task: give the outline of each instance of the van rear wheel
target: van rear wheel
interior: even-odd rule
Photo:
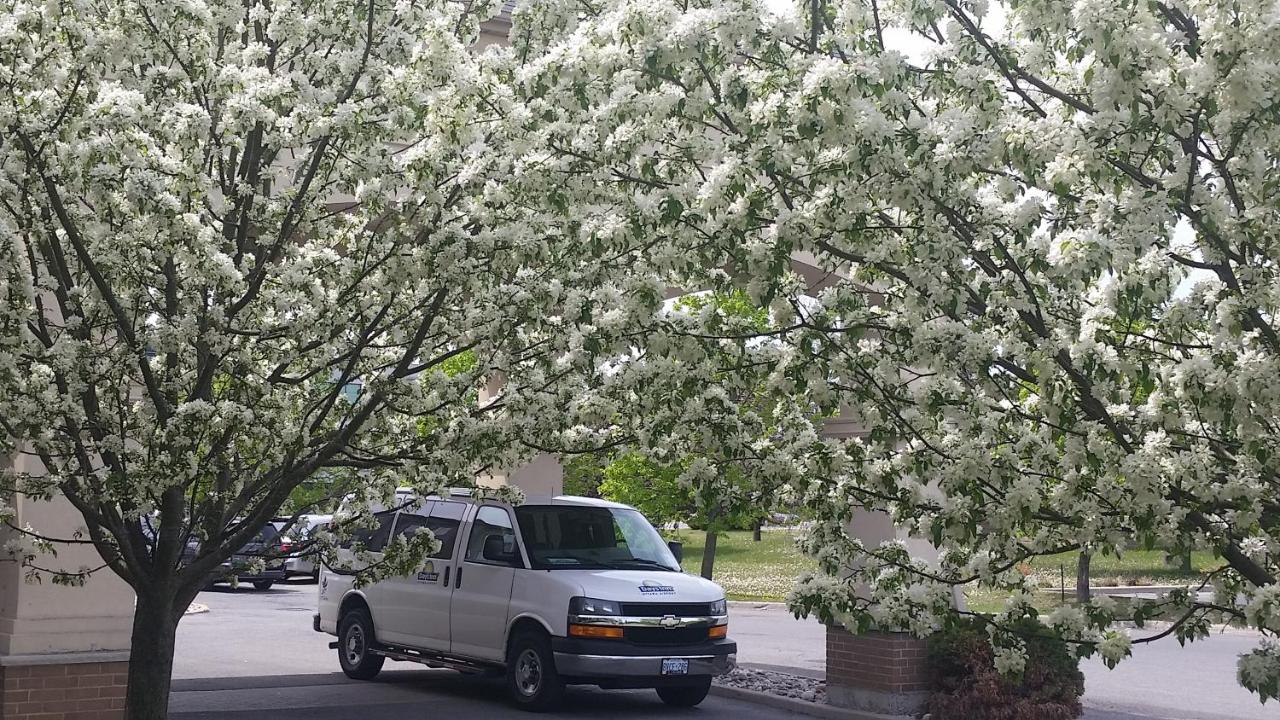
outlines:
[[[508,650],[506,673],[508,690],[517,707],[534,712],[544,712],[558,708],[563,699],[564,686],[554,666],[554,657],[548,636],[544,633],[524,629],[513,639]]]
[[[374,641],[373,623],[367,609],[355,608],[343,615],[339,623],[339,637],[338,650],[340,665],[344,673],[352,679],[369,680],[378,675],[385,661],[385,657],[372,652]]]
[[[663,703],[676,707],[692,707],[701,703],[708,695],[711,684],[711,678],[709,676],[697,682],[697,684],[659,687],[656,691]]]

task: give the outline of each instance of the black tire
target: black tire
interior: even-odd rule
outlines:
[[[677,707],[693,707],[701,703],[708,695],[711,684],[711,679],[709,675],[704,679],[697,681],[697,684],[660,687],[656,689],[657,694],[665,705]]]
[[[269,580],[258,580],[252,582],[255,589],[262,591],[269,590],[273,585],[275,581]]]
[[[545,712],[558,708],[563,701],[564,685],[556,670],[549,637],[543,632],[523,629],[512,639],[508,650],[506,668],[506,680],[510,697],[518,708],[533,712]]]
[[[344,673],[350,678],[360,680],[369,680],[378,675],[385,661],[385,656],[370,653],[375,641],[373,623],[368,611],[363,608],[355,608],[343,615],[339,623],[339,643],[338,652],[340,665]]]

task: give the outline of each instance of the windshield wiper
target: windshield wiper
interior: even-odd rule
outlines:
[[[629,563],[640,564],[646,567],[672,572],[678,572],[665,564],[657,561],[640,558],[628,558],[605,563],[608,567],[616,569],[629,569],[621,564]]]

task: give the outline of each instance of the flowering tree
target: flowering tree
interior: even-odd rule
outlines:
[[[98,3],[6,3],[0,30],[0,331],[0,426],[6,454],[20,452],[44,468],[0,477],[0,497],[67,498],[84,518],[84,532],[55,538],[37,528],[9,524],[27,546],[10,549],[37,574],[72,583],[105,568],[127,581],[138,594],[126,713],[133,720],[165,717],[176,626],[189,602],[228,558],[257,533],[299,485],[322,470],[333,497],[387,501],[398,484],[426,492],[518,463],[587,411],[583,345],[611,354],[623,320],[660,310],[663,285],[649,273],[633,272],[633,247],[602,234],[587,243],[524,200],[545,188],[523,176],[530,152],[509,85],[510,58],[471,51],[485,7],[459,3],[215,2],[155,3],[122,0]],[[48,552],[67,542],[93,543],[103,568],[59,568]],[[404,572],[432,543],[428,537],[394,547],[384,572]],[[592,324],[607,309],[616,324]]]
[[[1175,621],[1168,629],[1131,638],[1113,626],[1118,611],[1103,598],[1041,618],[1085,655],[1099,651],[1110,665],[1128,655],[1131,644],[1171,634],[1194,640],[1220,619],[1245,623],[1273,638],[1280,630],[1280,505],[1280,362],[1276,176],[1280,131],[1274,94],[1280,26],[1269,2],[1122,0],[1071,3],[1025,0],[990,8],[981,0],[818,0],[775,11],[749,1],[626,0],[591,11],[549,0],[521,40],[528,61],[519,89],[536,114],[540,97],[577,98],[543,134],[566,176],[590,178],[618,226],[686,240],[696,252],[667,259],[717,289],[743,288],[773,311],[772,336],[785,345],[772,374],[777,396],[859,420],[868,431],[859,439],[818,441],[800,420],[768,445],[797,474],[790,490],[822,519],[806,544],[824,572],[796,588],[794,608],[839,618],[855,630],[873,625],[929,634],[954,618],[950,587],[973,583],[1010,591],[1006,611],[987,618],[1001,669],[1020,668],[1024,643],[1013,628],[1034,611],[1017,565],[1035,556],[1085,548],[1098,555],[1135,546],[1212,549],[1225,563],[1203,585],[1131,611],[1140,628],[1156,612]],[[942,548],[939,557],[912,557],[900,542],[869,546],[850,533],[847,522],[859,508],[890,513],[901,528]],[[1239,680],[1265,699],[1280,695],[1280,645],[1266,639],[1239,663]],[[795,258],[806,258],[832,275],[810,303],[799,299],[809,286],[790,269]]]
[[[726,530],[754,526],[757,534],[764,517],[775,505],[779,482],[759,462],[763,457],[752,453],[721,453],[721,449],[735,443],[698,443],[690,454],[666,465],[635,454],[623,456],[606,468],[600,489],[603,496],[633,505],[647,513],[687,522],[706,533],[700,575],[712,580],[719,536]],[[698,347],[708,366],[716,369],[708,380],[709,386],[724,390],[722,401],[741,412],[737,423],[721,431],[735,437],[766,438],[774,433],[771,428],[772,403],[765,388],[775,347],[765,345],[770,313],[754,305],[742,292],[732,295],[713,294],[684,296],[673,305],[674,321],[667,324],[668,331]],[[714,467],[712,473],[687,473],[690,466],[710,460]],[[744,473],[744,463],[753,468]]]

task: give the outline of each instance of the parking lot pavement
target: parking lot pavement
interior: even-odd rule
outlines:
[[[183,720],[232,719],[253,708],[272,708],[273,717],[318,719],[358,717],[351,708],[358,705],[361,720],[402,717],[418,704],[459,712],[458,717],[507,717],[501,686],[491,680],[464,677],[451,671],[424,671],[411,664],[390,663],[383,682],[354,684],[339,673],[335,652],[326,646],[333,638],[310,630],[318,591],[313,583],[280,584],[265,592],[248,586],[203,592],[196,601],[209,607],[209,612],[185,617],[178,630],[173,707]],[[1234,631],[1180,648],[1172,638],[1134,648],[1134,656],[1109,672],[1096,659],[1082,663],[1087,688],[1084,720],[1260,720],[1277,718],[1274,704],[1263,706],[1235,682],[1235,657],[1253,647],[1257,636]],[[739,644],[740,663],[773,669],[798,668],[820,678],[825,667],[825,629],[814,621],[796,621],[782,608],[735,605],[730,613],[730,634]],[[672,713],[650,691],[606,692],[590,688],[573,688],[565,718],[601,712],[622,717],[669,717]],[[700,708],[698,718],[780,718],[779,711],[712,697]]]
[[[311,617],[315,611],[316,585],[300,583],[278,584],[269,591],[223,587],[202,593],[196,601],[209,607],[209,612],[185,617],[179,627],[171,708],[173,720],[260,720],[268,710],[273,720],[399,720],[429,710],[433,717],[482,718],[529,718],[528,714],[510,707],[499,677],[467,676],[448,670],[431,670],[407,663],[390,663],[375,682],[351,681],[339,672],[335,651],[328,648],[331,637],[311,631]],[[614,717],[640,720],[695,715],[701,720],[762,720],[806,717],[766,707],[712,696],[693,711],[667,708],[652,691],[602,691],[593,687],[570,687],[564,711],[543,717]]]
[[[285,674],[331,673],[337,669],[336,655],[326,645],[334,638],[311,631],[311,617],[315,611],[317,590],[314,584],[299,581],[276,585],[266,592],[245,585],[235,590],[226,585],[200,594],[196,601],[209,607],[209,613],[188,616],[180,623],[174,678],[194,678],[258,676]],[[760,608],[735,603],[730,614],[730,635],[739,643],[738,662],[762,667],[781,666],[806,669],[821,676],[825,668],[825,629],[814,620],[797,620],[778,607]]]
[[[174,679],[195,678],[261,677],[296,674],[331,673],[338,669],[335,652],[326,648],[332,637],[313,632],[311,626],[312,615],[316,612],[317,585],[298,581],[273,586],[269,591],[259,591],[247,584],[235,589],[225,586],[200,593],[195,601],[208,607],[210,612],[185,617],[179,624],[174,670]]]
[[[825,677],[826,644],[826,628],[814,619],[798,620],[785,609],[776,605],[734,603],[730,610],[730,635],[738,642],[738,661],[742,664],[765,669],[793,671],[798,668],[818,677]]]
[[[1099,720],[1134,718],[1158,718],[1162,720],[1276,720],[1280,715],[1274,703],[1261,704],[1256,696],[1239,686],[1236,677],[1236,662],[1239,655],[1250,651],[1258,642],[1258,635],[1250,631],[1228,630],[1181,647],[1172,635],[1153,643],[1133,646],[1133,656],[1108,671],[1097,657],[1080,663],[1086,682],[1085,703]],[[1131,634],[1136,638],[1154,632],[1133,630]]]
[[[483,718],[497,720],[527,720],[531,715],[509,705],[500,677],[466,676],[451,670],[387,670],[372,682],[351,681],[339,673],[261,678],[234,678],[209,681],[190,680],[176,681],[170,707],[172,720],[261,720],[268,711],[272,720],[398,720],[413,717]],[[694,710],[665,707],[652,691],[608,691],[576,686],[568,689],[563,710],[540,716],[548,718],[623,718],[629,720],[654,720],[685,716],[706,720],[800,720],[808,717],[754,704],[712,696]]]

